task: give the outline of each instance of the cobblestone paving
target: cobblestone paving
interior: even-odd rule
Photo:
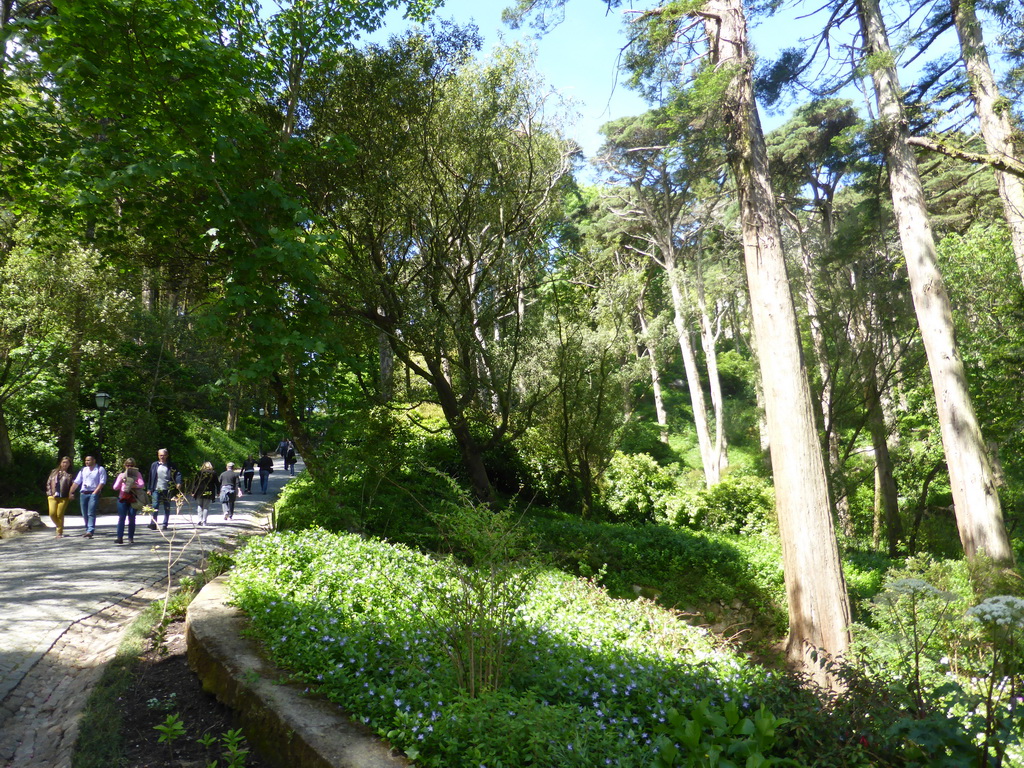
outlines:
[[[140,516],[134,545],[115,545],[116,516],[100,516],[94,539],[82,539],[82,519],[77,515],[66,518],[64,538],[56,538],[51,527],[0,541],[0,765],[4,768],[65,768],[70,765],[82,708],[105,663],[113,657],[124,629],[145,605],[163,596],[169,569],[174,577],[198,564],[206,552],[229,546],[241,534],[266,529],[272,501],[289,477],[277,459],[267,496],[256,493],[238,500],[233,520],[210,514],[210,526],[195,527],[194,504],[173,515],[168,531],[149,531],[147,518]]]

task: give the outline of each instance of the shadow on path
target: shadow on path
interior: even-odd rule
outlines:
[[[240,536],[267,530],[275,499],[291,477],[277,458],[266,495],[251,494],[237,500],[233,519],[225,520],[216,503],[212,506],[208,526],[198,527],[195,504],[191,501],[171,516],[169,530],[148,530],[148,517],[139,515],[134,545],[115,545],[117,515],[99,516],[94,539],[83,539],[83,519],[75,514],[66,517],[64,538],[56,538],[50,520],[43,518],[48,527],[0,541],[0,767],[21,768],[69,766],[81,710],[104,665],[113,656],[124,628],[146,604],[164,594],[168,579],[200,564],[207,553],[232,547]]]

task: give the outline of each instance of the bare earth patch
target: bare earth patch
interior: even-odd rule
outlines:
[[[222,735],[237,728],[233,712],[204,691],[198,678],[187,665],[184,624],[182,620],[169,624],[162,644],[152,642],[137,665],[132,686],[118,701],[122,717],[122,735],[125,757],[124,768],[205,768],[216,759],[218,766],[228,766]],[[177,714],[186,734],[169,742],[160,742],[161,732],[154,727],[165,723],[169,715]],[[252,768],[273,768],[258,753],[250,751],[242,765]],[[217,742],[207,747],[198,740],[208,735],[216,736]],[[250,749],[247,742],[242,748]]]

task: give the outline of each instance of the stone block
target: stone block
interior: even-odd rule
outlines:
[[[11,509],[0,509],[0,538],[4,538],[31,531],[31,530],[45,527],[38,512],[21,508],[13,508]]]

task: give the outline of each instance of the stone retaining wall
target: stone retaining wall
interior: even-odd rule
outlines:
[[[226,577],[222,576],[206,585],[192,602],[187,612],[186,635],[189,666],[197,673],[205,689],[238,713],[247,737],[266,759],[284,768],[407,768],[411,763],[397,755],[368,729],[346,718],[340,708],[320,697],[309,695],[302,686],[286,682],[288,675],[264,658],[255,641],[241,634],[247,622],[242,612],[226,604],[227,592]]]

